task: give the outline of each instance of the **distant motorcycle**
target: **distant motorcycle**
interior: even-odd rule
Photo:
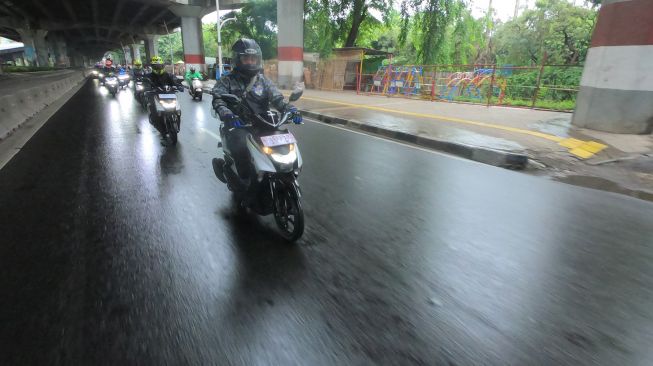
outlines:
[[[135,98],[144,110],[146,109],[146,102],[144,94],[145,92],[145,87],[143,83],[142,78],[136,78],[134,82],[134,92]]]
[[[189,93],[193,99],[194,101],[196,98],[200,101],[202,101],[203,91],[202,81],[198,78],[192,78],[189,89]]]
[[[166,131],[166,136],[168,140],[172,145],[176,145],[178,138],[178,134],[180,131],[181,113],[181,109],[178,102],[176,93],[177,89],[166,86],[165,90],[160,88],[147,92],[155,94],[153,101],[155,104],[156,116],[151,116],[151,118],[161,118]]]
[[[126,74],[122,74],[118,76],[119,86],[121,88],[126,88],[128,85],[130,81],[130,76]]]
[[[119,82],[118,78],[114,75],[110,74],[109,76],[105,77],[105,82],[104,80],[105,85],[109,92],[113,97],[115,97],[119,87]]]
[[[252,106],[247,100],[231,94],[222,94],[221,99],[246,123],[246,127],[251,134],[246,142],[250,157],[250,178],[247,182],[240,178],[232,155],[225,145],[220,144],[224,153],[224,161],[213,159],[214,169],[218,175],[215,164],[224,164],[223,170],[228,189],[236,194],[236,198],[259,215],[273,214],[277,225],[285,239],[291,242],[298,240],[303,235],[304,227],[304,215],[301,203],[301,193],[297,179],[302,168],[302,159],[294,135],[281,126],[292,121],[292,113],[287,111],[282,113]],[[304,90],[295,90],[288,99],[292,102],[300,98]],[[225,126],[221,124],[220,133],[223,142],[226,134]]]

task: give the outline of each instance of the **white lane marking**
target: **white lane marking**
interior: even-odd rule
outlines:
[[[205,127],[200,127],[200,131],[201,130],[206,133],[213,137],[218,141],[221,141],[221,137],[209,130],[204,128]]]
[[[434,154],[478,165],[487,166],[487,164],[482,163],[472,160],[467,159],[454,155],[409,144],[394,139],[376,136],[372,134],[358,131],[349,128],[327,123],[322,122],[308,117],[303,117],[304,121],[310,121],[310,122],[345,131],[354,133],[389,143],[393,143],[404,146],[410,148],[415,149]]]

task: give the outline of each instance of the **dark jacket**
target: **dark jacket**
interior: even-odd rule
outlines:
[[[212,104],[214,109],[217,111],[221,118],[226,114],[233,113],[227,106],[227,105],[220,97],[221,94],[233,94],[241,98],[247,93],[250,100],[254,99],[256,103],[266,107],[269,104],[278,110],[283,111],[287,105],[284,101],[284,97],[273,83],[262,74],[259,74],[249,80],[237,73],[232,73],[219,79],[216,83],[212,91],[213,99]]]
[[[161,75],[151,72],[153,73],[146,74],[144,78],[144,82],[151,88],[159,88],[163,89],[166,85],[173,86],[179,86],[175,79],[171,74],[166,72]]]
[[[145,75],[145,71],[143,68],[137,69],[138,68],[133,68],[131,71],[131,76],[135,79],[139,79],[144,77]]]

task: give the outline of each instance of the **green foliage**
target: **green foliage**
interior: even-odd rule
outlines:
[[[577,65],[585,60],[596,18],[596,11],[585,7],[575,6],[565,0],[537,0],[535,9],[525,11],[521,16],[508,22],[497,30],[495,39],[499,63],[524,64],[541,64],[546,53],[548,64]]]
[[[582,72],[582,67],[545,67],[541,79],[536,106],[543,108],[549,108],[545,105],[554,106],[550,109],[570,109],[562,107],[571,105],[572,110],[576,99],[578,86],[580,83]],[[505,91],[506,99],[512,101],[510,105],[531,105],[533,96],[536,89],[538,76],[540,72],[538,68],[527,71],[519,71],[505,79],[507,86]]]
[[[272,59],[277,57],[277,5],[275,0],[254,0],[250,2],[247,2],[240,12],[233,12],[229,13],[223,17],[225,19],[234,17],[237,19],[228,23],[222,28],[221,33],[223,48],[223,55],[228,58],[231,53],[230,49],[237,39],[242,38],[249,38],[253,39],[260,45],[264,59]]]
[[[203,41],[204,47],[205,55],[209,57],[217,57],[217,32],[216,23],[208,23],[206,24],[202,24]]]
[[[432,64],[436,63],[442,59],[441,51],[446,35],[448,26],[453,23],[454,19],[458,17],[464,8],[464,3],[459,0],[403,0],[401,7],[402,25],[399,41],[405,44],[408,39],[409,32],[412,36],[413,45],[417,51],[415,59],[416,63],[421,64]]]
[[[333,48],[358,46],[369,47],[375,33],[384,31],[389,22],[389,14],[393,13],[391,0],[305,0],[304,46],[307,51],[320,53],[322,57],[328,56]],[[372,16],[371,11],[383,14],[381,21]]]
[[[165,63],[171,63],[170,57],[170,53],[171,47],[173,52],[173,57],[172,64],[180,60],[184,60],[183,46],[181,32],[177,31],[178,32],[173,32],[168,35],[164,35],[158,38],[158,46],[159,56],[163,59]]]

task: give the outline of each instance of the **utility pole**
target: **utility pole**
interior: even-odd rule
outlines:
[[[515,0],[515,7],[514,12],[513,19],[516,18],[517,18],[519,10],[520,0]]]
[[[217,50],[217,54],[218,68],[216,76],[216,80],[222,76],[223,70],[222,51],[221,28],[229,21],[233,21],[237,18],[229,18],[222,21],[220,19],[220,15],[219,0],[216,0],[216,13],[217,19],[216,23],[217,33],[217,39],[218,43]]]

